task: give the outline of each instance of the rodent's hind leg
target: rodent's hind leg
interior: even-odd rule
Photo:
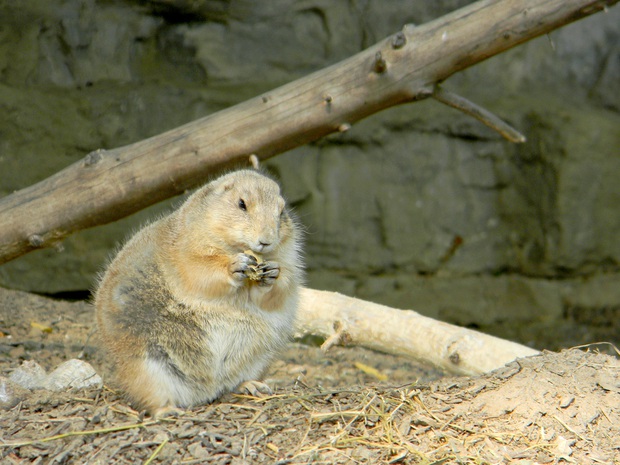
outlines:
[[[178,407],[190,405],[193,395],[192,390],[177,376],[169,371],[168,367],[159,360],[148,357],[144,359],[135,358],[122,364],[117,374],[120,382],[131,400],[154,416],[162,415],[167,411],[171,412]]]
[[[158,408],[152,412],[152,416],[155,420],[159,420],[164,418],[168,418],[172,417],[177,418],[186,413],[185,410],[177,407],[169,406]]]
[[[238,393],[249,394],[255,397],[263,397],[263,395],[269,395],[274,394],[272,390],[267,384],[260,381],[254,380],[250,380],[242,383],[234,390]]]

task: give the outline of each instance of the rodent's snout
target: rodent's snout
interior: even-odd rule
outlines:
[[[279,239],[279,232],[277,227],[275,228],[266,228],[262,230],[257,234],[256,239],[252,243],[248,244],[251,250],[257,253],[266,253],[271,251],[277,246]]]
[[[271,251],[275,246],[274,241],[269,239],[264,238],[260,238],[258,241],[250,246],[251,250],[257,253],[265,253]]]
[[[250,235],[245,237],[248,239],[247,245],[253,252],[262,254],[271,252],[279,246],[281,239],[281,228],[283,220],[282,213],[283,206],[278,202],[274,202],[272,198],[271,200],[263,205],[257,205],[252,214],[252,220],[247,231]]]
[[[271,245],[272,244],[268,243],[259,242],[258,246],[252,247],[253,252],[262,253],[266,252],[269,247],[271,247]]]

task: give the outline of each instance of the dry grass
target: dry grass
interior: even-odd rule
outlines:
[[[620,463],[620,363],[612,357],[572,350],[558,354],[547,354],[510,365],[504,370],[482,378],[442,380],[427,386],[411,385],[390,388],[368,387],[328,390],[298,384],[268,397],[228,396],[220,402],[157,421],[143,418],[141,414],[129,408],[114,391],[85,392],[79,397],[45,394],[31,398],[2,415],[2,443],[0,449],[2,463],[87,463],[94,464],[173,463],[240,464],[244,463],[315,464],[399,463],[410,464],[468,463],[475,464],[517,463]]]
[[[620,465],[620,362],[612,356],[574,350],[522,360],[494,373],[478,378],[437,378],[441,375],[411,360],[353,348],[334,348],[326,355],[317,349],[293,343],[271,369],[269,382],[277,394],[263,398],[230,395],[213,404],[157,421],[141,416],[111,389],[59,394],[36,390],[11,410],[0,410],[0,464],[251,464],[255,463],[308,464],[459,464],[559,464],[563,463]],[[84,356],[105,376],[107,372],[106,360],[88,343],[93,321],[92,308],[83,303],[66,303],[14,291],[0,291],[0,322],[5,336],[0,343],[0,376],[8,374],[24,360],[35,360],[49,370],[67,359]],[[32,321],[42,322],[40,328],[31,326]],[[410,384],[418,378],[426,382]]]

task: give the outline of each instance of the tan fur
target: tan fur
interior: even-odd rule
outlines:
[[[97,321],[103,346],[113,358],[119,383],[134,403],[152,413],[175,407],[187,407],[211,401],[244,382],[257,380],[274,354],[288,341],[292,332],[302,271],[298,228],[288,214],[277,183],[256,171],[242,170],[222,176],[194,193],[178,210],[140,230],[120,251],[103,276],[95,295]],[[245,254],[243,250],[252,250],[264,259],[259,281],[248,280],[245,272],[255,258]],[[239,205],[243,199],[245,209]]]

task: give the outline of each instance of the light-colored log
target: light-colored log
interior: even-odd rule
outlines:
[[[430,363],[452,373],[468,375],[476,375],[491,371],[519,358],[540,354],[535,350],[516,343],[432,319],[410,310],[400,310],[335,293],[304,288],[301,293],[301,302],[297,325],[298,335],[312,334],[327,338],[327,345],[340,342],[361,346],[382,352],[405,356]]]

